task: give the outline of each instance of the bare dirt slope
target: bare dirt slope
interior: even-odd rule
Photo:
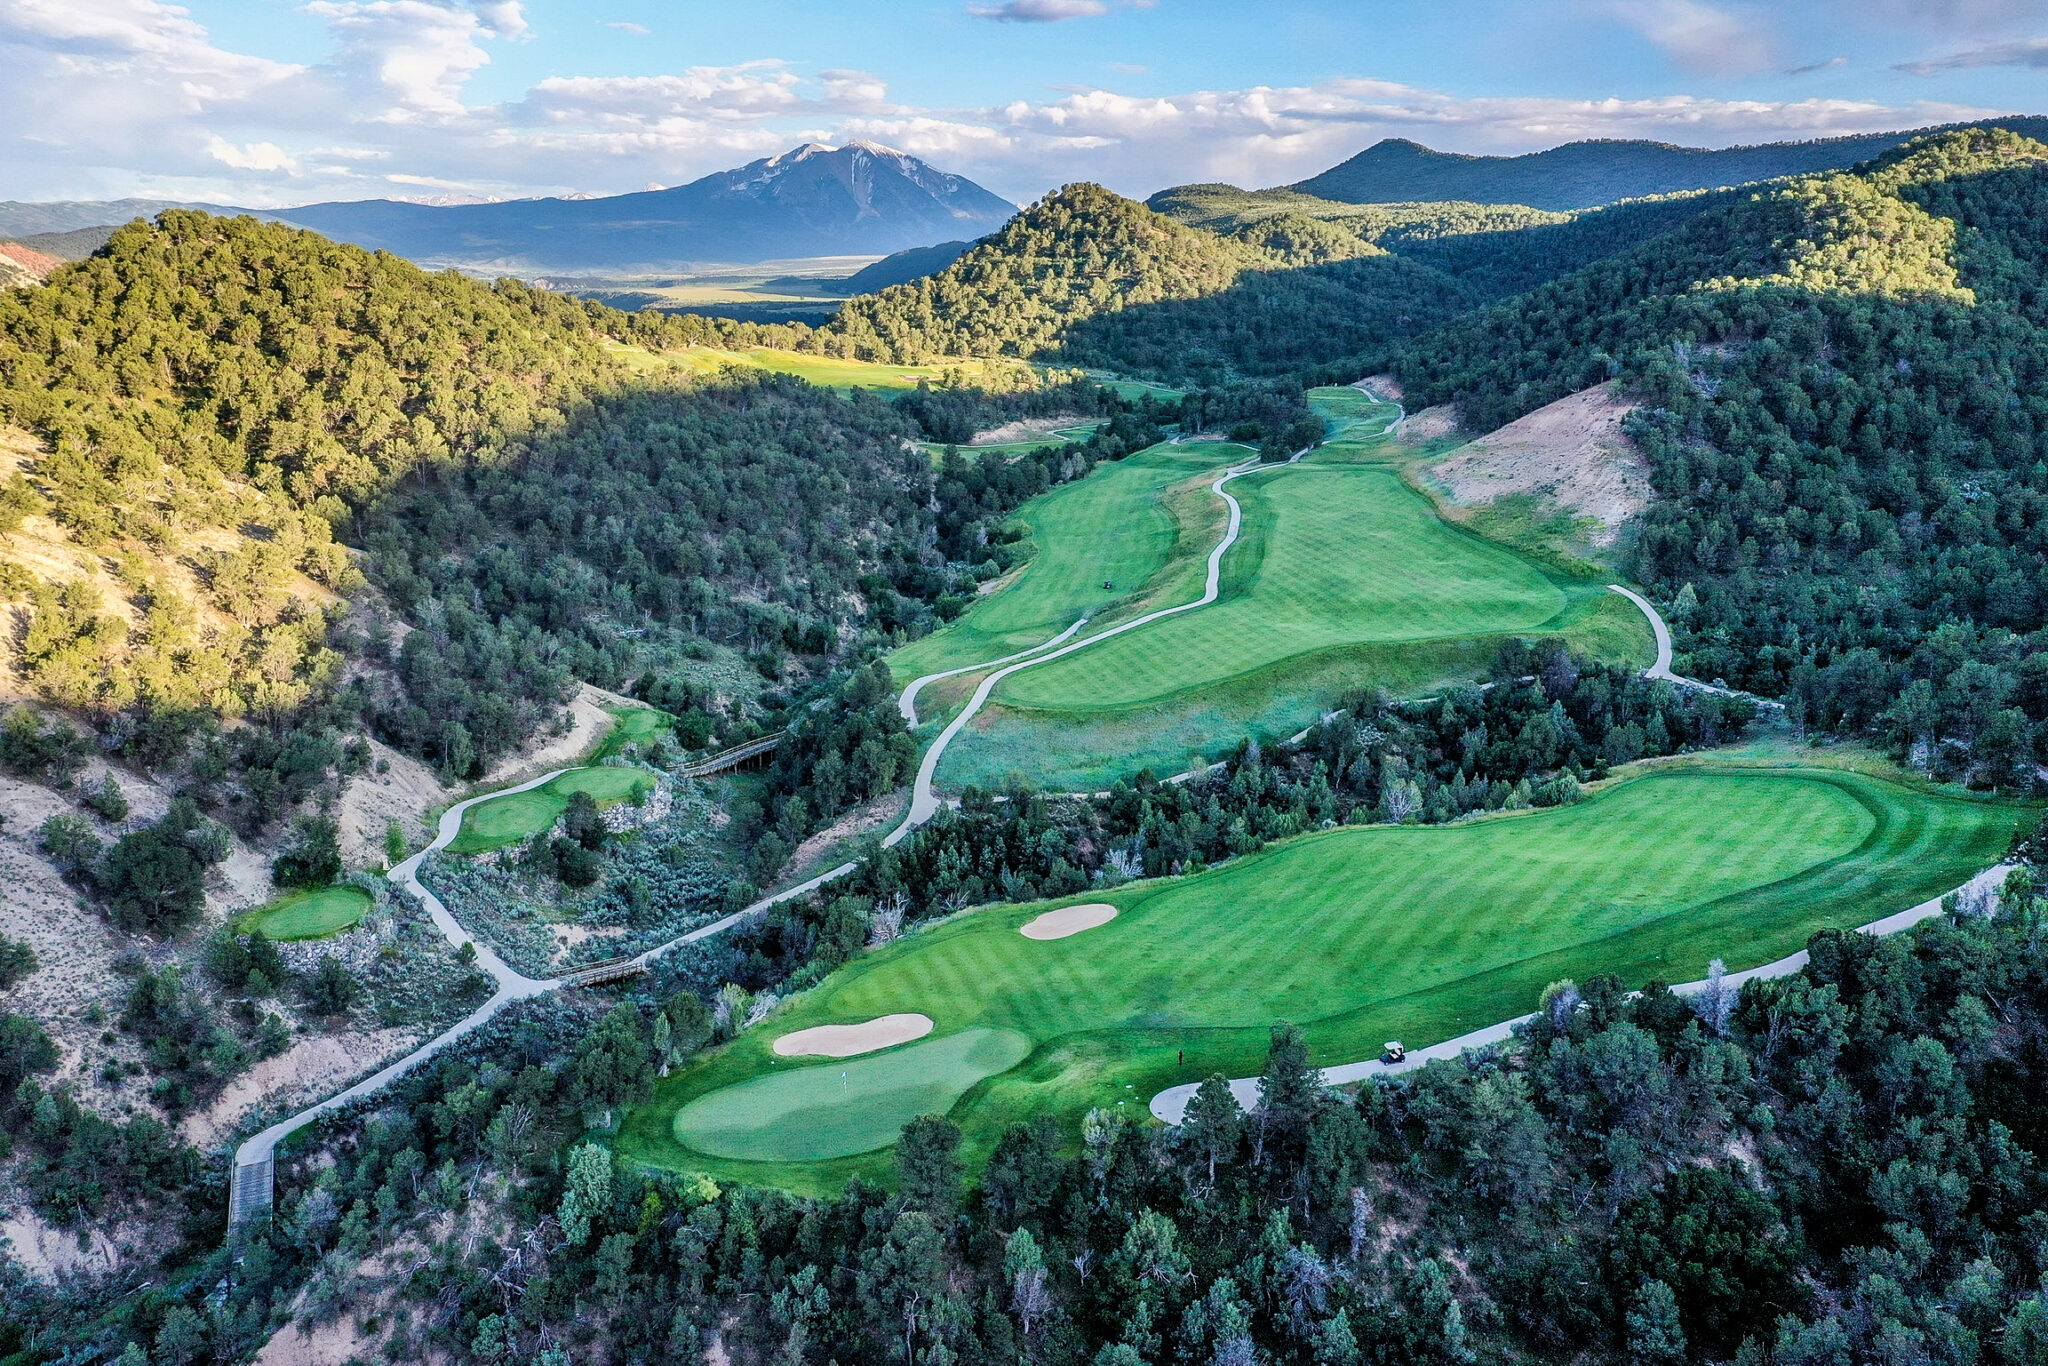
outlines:
[[[1591,538],[1596,545],[1612,545],[1622,525],[1642,510],[1650,495],[1647,462],[1622,429],[1622,422],[1635,405],[1617,398],[1604,385],[1560,399],[1456,450],[1428,468],[1428,476],[1461,504],[1482,504],[1510,495],[1530,495],[1599,523]]]
[[[100,1028],[84,1017],[95,1004],[109,1020],[118,1014],[129,980],[113,970],[113,960],[128,944],[99,916],[81,907],[79,894],[67,885],[35,845],[37,827],[50,816],[76,814],[78,809],[62,795],[38,785],[0,775],[0,910],[0,933],[27,943],[36,953],[40,969],[0,998],[0,1008],[25,1014],[44,1024],[63,1052],[66,1071],[72,1068]],[[113,833],[102,826],[103,837]]]
[[[1045,417],[1016,420],[999,426],[974,433],[969,445],[982,446],[1022,442],[1044,437],[1061,428],[1075,425],[1093,420],[1082,414],[1071,413]]]
[[[25,1206],[0,1218],[0,1240],[4,1240],[9,1253],[31,1276],[47,1281],[78,1273],[89,1275],[111,1272],[119,1267],[122,1260],[114,1242],[106,1231],[99,1229],[68,1231],[53,1227]]]
[[[1359,386],[1379,397],[1397,403],[1405,402],[1405,393],[1397,378],[1390,373],[1379,373],[1358,381]]]
[[[397,821],[413,848],[432,837],[425,820],[430,812],[447,800],[447,793],[432,770],[417,760],[371,739],[372,762],[369,769],[350,780],[335,807],[342,857],[349,867],[378,867],[384,859],[384,836],[389,822]]]
[[[526,751],[505,758],[495,765],[481,782],[484,787],[494,786],[546,770],[575,764],[593,750],[612,724],[612,717],[603,709],[605,705],[646,705],[584,683],[567,708],[568,730],[557,734],[538,733]]]
[[[425,1031],[413,1028],[385,1028],[372,1031],[314,1035],[301,1038],[282,1054],[262,1061],[234,1078],[206,1109],[187,1115],[178,1126],[181,1136],[203,1151],[234,1133],[236,1122],[257,1103],[293,1098],[320,1099],[380,1062],[406,1054],[422,1040]]]
[[[1430,407],[1402,419],[1399,429],[1400,439],[1416,445],[1458,435],[1462,426],[1461,416],[1454,405],[1445,404]]]
[[[64,263],[62,259],[36,250],[14,241],[0,241],[0,288],[40,283],[46,280],[51,272]]]

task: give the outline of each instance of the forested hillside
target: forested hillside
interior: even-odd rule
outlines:
[[[1401,347],[1395,366],[1418,403],[1453,402],[1482,429],[1587,386],[1618,377],[1650,403],[1634,423],[1660,494],[1643,519],[1636,572],[1670,603],[1685,668],[1772,694],[1790,693],[1812,724],[1878,730],[1943,771],[2008,784],[2028,765],[2048,710],[2048,604],[2040,591],[2048,548],[2040,530],[2048,487],[2048,310],[2036,216],[2048,198],[2048,148],[2002,131],[1952,134],[1901,149],[1863,172],[1803,179],[1718,207],[1677,231]]]
[[[94,258],[57,274],[45,289],[0,294],[0,417],[36,438],[28,472],[11,476],[15,507],[46,516],[68,542],[117,566],[111,583],[96,574],[49,585],[16,568],[7,588],[35,608],[23,662],[30,683],[57,701],[97,713],[207,709],[223,714],[292,707],[319,681],[327,624],[312,596],[291,590],[297,575],[343,595],[353,589],[352,567],[333,530],[407,471],[463,455],[487,459],[512,441],[554,426],[597,378],[613,370],[583,305],[511,284],[488,288],[275,226],[175,210],[158,226],[130,225]],[[111,590],[136,600],[136,629],[117,629],[99,596]],[[169,579],[184,564],[204,595],[189,599]]]
[[[1065,325],[1099,312],[1219,292],[1253,264],[1254,253],[1150,214],[1095,185],[1074,185],[1045,197],[937,274],[850,300],[827,329],[861,357],[913,361],[943,355],[1035,355],[1052,349]]]
[[[1666,232],[1707,207],[1707,196],[1678,197],[1578,215],[1469,203],[1348,205],[1290,191],[1244,192],[1228,186],[1190,186],[1160,193],[1143,207],[1086,184],[1048,196],[938,274],[852,300],[805,346],[898,362],[951,354],[1018,355],[1209,385],[1244,378],[1357,377],[1360,365],[1392,342]]]
[[[177,211],[121,230],[101,252],[38,289],[0,293],[0,481],[0,591],[26,611],[13,664],[21,689],[86,716],[137,762],[173,765],[228,717],[261,721],[226,737],[228,770],[313,771],[333,761],[335,737],[363,724],[452,777],[470,777],[532,733],[580,679],[623,688],[653,674],[691,680],[663,694],[692,700],[721,731],[763,690],[821,677],[877,631],[924,629],[953,579],[924,546],[933,478],[913,411],[773,377],[704,381],[633,372],[616,357],[618,344],[789,342],[802,334],[685,318],[623,314],[503,280],[491,286],[277,225]],[[267,780],[223,793],[245,827],[277,818]],[[1071,408],[1093,394],[1045,397]]]

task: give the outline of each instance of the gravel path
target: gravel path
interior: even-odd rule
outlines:
[[[1655,662],[1642,675],[1648,679],[1668,681],[1688,688],[1728,697],[1744,696],[1761,706],[1783,709],[1783,703],[1680,675],[1672,671],[1673,645],[1668,627],[1654,606],[1642,595],[1624,586],[1611,584],[1609,590],[1627,599],[1639,608],[1646,617],[1653,632],[1656,650]]]

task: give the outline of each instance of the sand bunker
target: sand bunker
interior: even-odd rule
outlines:
[[[782,1056],[809,1056],[848,1057],[889,1047],[924,1037],[933,1030],[933,1021],[926,1015],[915,1013],[901,1013],[880,1017],[858,1024],[817,1026],[787,1034],[774,1041],[773,1051]]]
[[[1020,928],[1024,936],[1036,940],[1054,940],[1064,938],[1105,924],[1118,914],[1117,907],[1104,903],[1087,903],[1044,912]]]

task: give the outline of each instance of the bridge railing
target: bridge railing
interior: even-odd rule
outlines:
[[[717,753],[684,765],[680,771],[687,776],[694,777],[708,776],[773,751],[778,747],[785,733],[775,732],[728,748]]]
[[[564,972],[560,980],[566,985],[589,986],[616,981],[645,974],[649,971],[647,965],[636,956],[627,955],[583,965]]]

